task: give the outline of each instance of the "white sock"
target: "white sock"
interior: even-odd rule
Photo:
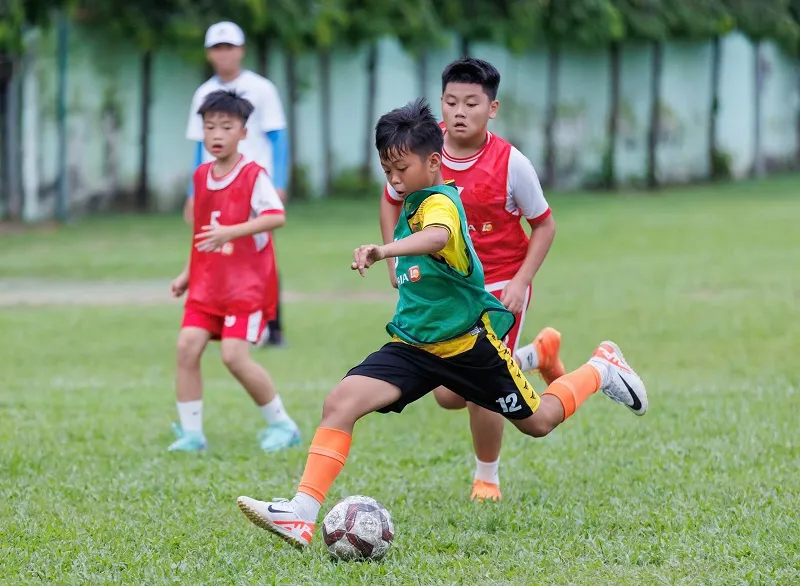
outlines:
[[[474,479],[498,485],[500,484],[499,477],[499,457],[496,461],[487,463],[480,461],[476,456],[476,467]]]
[[[291,502],[295,510],[302,519],[307,522],[315,523],[317,519],[321,505],[318,501],[311,496],[305,493],[297,492]]]
[[[537,352],[533,344],[529,344],[517,349],[516,356],[520,363],[522,371],[526,371],[537,369],[539,361]]]
[[[291,421],[291,419],[283,406],[281,398],[277,394],[272,401],[259,407],[268,425],[280,422]]]
[[[202,407],[203,401],[201,400],[182,402],[178,402],[177,406],[181,427],[184,432],[202,432]]]

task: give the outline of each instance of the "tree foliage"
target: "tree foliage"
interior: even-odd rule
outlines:
[[[542,28],[542,16],[543,4],[541,0],[503,0],[507,5],[508,20],[503,28],[504,46],[513,53],[518,54],[532,47],[541,36]]]
[[[674,38],[696,40],[704,40],[729,33],[735,27],[735,20],[724,0],[671,0],[670,9],[667,14],[670,36]]]
[[[341,0],[345,17],[340,42],[345,46],[353,48],[376,41],[382,38],[393,34],[392,20],[393,12],[391,3],[387,1],[373,4],[366,3],[362,0]]]
[[[789,45],[798,40],[798,23],[792,16],[790,10],[791,0],[725,0],[726,5],[736,22],[737,28],[754,41],[773,39],[784,45]]]
[[[151,52],[169,46],[174,43],[187,8],[190,4],[189,0],[116,0],[112,3],[105,0],[74,0],[78,18],[86,24],[102,26],[107,35],[131,40],[140,51]]]
[[[63,9],[69,11],[74,7],[75,0],[0,0],[0,50],[15,53],[21,52],[23,45],[23,32],[26,26],[33,26],[44,27],[49,25],[54,11]]]
[[[788,41],[784,40],[783,45],[788,51],[792,55],[796,58],[800,58],[800,36],[796,36],[795,39]],[[789,8],[789,12],[794,22],[796,27],[800,28],[800,0],[790,0]],[[799,151],[800,149],[800,145],[798,145]]]
[[[439,0],[410,0],[406,2],[391,0],[385,5],[386,13],[393,26],[393,33],[407,51],[417,56],[430,49],[434,48],[442,42],[444,37],[444,30],[434,5]]]
[[[670,31],[669,5],[671,4],[671,0],[612,0],[622,16],[626,29],[627,37],[633,40],[662,42],[668,39]]]
[[[510,8],[511,2],[500,0],[441,0],[436,3],[437,13],[445,27],[463,39],[467,39],[471,42],[487,42],[501,44],[505,42],[505,30],[515,25],[510,19]],[[535,5],[534,1],[527,4]]]
[[[623,38],[626,28],[622,13],[611,0],[570,0],[566,2],[555,0],[545,0],[542,4],[542,23],[545,37],[549,42],[553,42],[594,48],[606,46]]]

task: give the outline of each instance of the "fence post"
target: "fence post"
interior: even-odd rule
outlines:
[[[21,73],[22,97],[21,127],[22,131],[20,139],[22,151],[22,218],[26,223],[40,220],[39,202],[40,194],[40,141],[39,122],[41,102],[40,96],[39,81],[36,70],[40,47],[40,31],[36,28],[27,28],[25,34],[25,50],[23,55]]]
[[[6,89],[6,101],[7,109],[5,119],[5,142],[4,149],[6,153],[5,166],[8,193],[6,214],[11,221],[19,220],[21,208],[20,147],[19,137],[21,133],[19,128],[20,120],[20,61],[18,56],[14,55],[11,58],[11,74]]]
[[[57,219],[65,222],[68,218],[68,184],[67,161],[67,96],[68,42],[68,24],[64,14],[61,10],[58,15],[57,33],[58,37],[57,49],[58,77],[57,102],[58,146],[58,186],[56,212]]]

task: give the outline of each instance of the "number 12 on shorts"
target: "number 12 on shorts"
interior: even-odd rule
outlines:
[[[518,411],[521,409],[521,405],[516,404],[518,400],[517,395],[518,394],[512,393],[505,397],[497,399],[503,413],[509,413]]]

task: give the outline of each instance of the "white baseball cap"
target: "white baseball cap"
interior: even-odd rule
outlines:
[[[245,43],[245,37],[244,33],[240,27],[234,23],[225,21],[214,24],[208,28],[205,38],[205,47],[207,48],[222,44],[229,44],[235,46],[243,46]]]

